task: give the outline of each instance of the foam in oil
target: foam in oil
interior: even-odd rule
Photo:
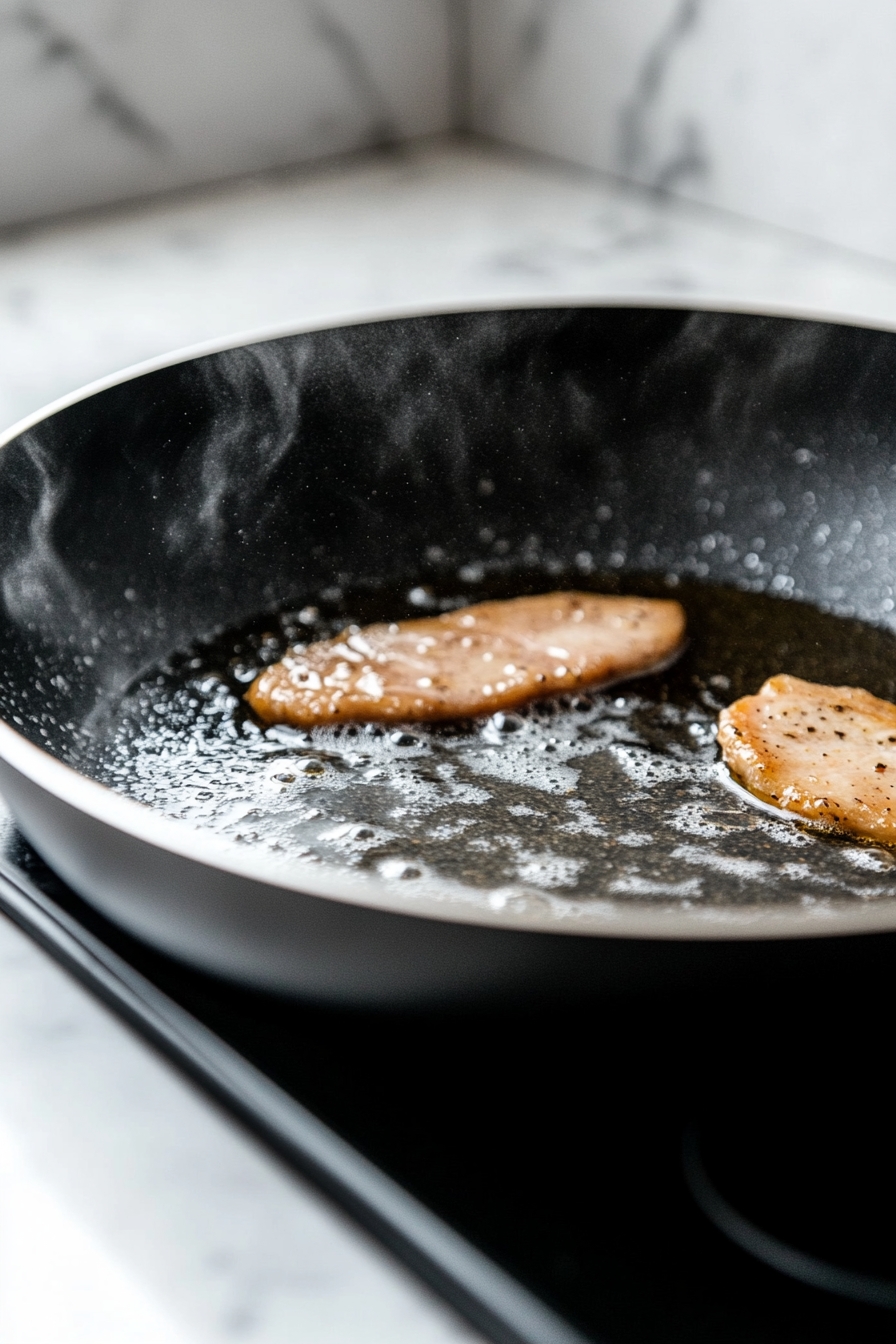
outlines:
[[[352,623],[403,619],[476,601],[546,590],[543,573],[496,577],[462,593],[418,584],[397,591],[326,593],[298,610],[273,614],[178,655],[135,685],[121,703],[93,773],[141,802],[243,845],[260,847],[284,865],[316,862],[375,872],[410,889],[421,878],[449,879],[493,906],[532,898],[567,907],[608,900],[693,907],[767,904],[813,906],[890,897],[896,888],[890,853],[858,843],[832,843],[790,820],[770,816],[721,786],[714,724],[720,708],[779,671],[827,683],[854,684],[896,700],[896,638],[885,630],[825,613],[800,602],[694,583],[669,587],[643,576],[558,580],[552,585],[677,597],[687,609],[689,645],[673,667],[599,692],[533,703],[518,712],[447,724],[397,726],[343,725],[302,731],[259,723],[242,698],[260,668],[278,659],[289,645],[329,637]]]

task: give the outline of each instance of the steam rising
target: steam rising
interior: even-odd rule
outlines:
[[[177,468],[179,497],[196,500],[193,509],[175,509],[168,521],[165,537],[171,555],[194,557],[198,548],[216,557],[226,544],[232,518],[240,513],[247,498],[262,508],[273,473],[288,453],[299,431],[303,380],[312,350],[306,342],[284,342],[253,346],[225,352],[213,360],[202,360],[199,370],[214,411],[202,432],[187,444]]]
[[[15,445],[32,471],[36,489],[32,489],[33,505],[25,527],[25,544],[5,567],[2,579],[2,591],[7,612],[17,621],[31,628],[38,623],[45,624],[59,642],[77,642],[93,627],[91,598],[75,580],[55,547],[55,530],[58,517],[73,485],[72,472],[36,430],[20,436]]]

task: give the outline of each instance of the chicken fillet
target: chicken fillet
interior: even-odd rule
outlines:
[[[341,722],[433,721],[511,710],[537,697],[604,684],[645,671],[668,660],[683,643],[685,612],[676,601],[559,592],[540,596],[487,602],[428,618],[350,628],[336,638],[293,648],[281,661],[264,670],[251,685],[246,698],[263,721],[303,727]]]
[[[718,737],[725,762],[734,777],[757,797],[815,823],[880,842],[896,844],[896,706],[861,689],[820,685],[783,674],[768,679],[757,694],[740,698],[719,715]]]

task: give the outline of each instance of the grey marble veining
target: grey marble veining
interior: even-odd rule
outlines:
[[[443,0],[0,0],[0,224],[194,182],[401,140],[446,128],[450,114],[451,7]]]
[[[896,7],[884,0],[637,0],[336,0],[0,0],[0,224],[383,144],[396,144],[453,127],[469,129],[885,258],[896,259],[896,196],[891,147],[896,121]]]
[[[886,0],[749,0],[488,0],[472,0],[472,124],[480,131],[681,195],[886,258],[896,259],[896,182],[891,147],[896,126],[896,84],[891,77],[896,50],[896,7]]]

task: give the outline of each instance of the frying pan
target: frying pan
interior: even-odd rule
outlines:
[[[889,962],[896,923],[896,877],[866,902],[829,890],[823,902],[774,900],[778,869],[760,866],[765,892],[749,901],[715,846],[712,903],[626,899],[607,891],[561,916],[549,900],[489,902],[462,884],[408,884],[331,862],[276,864],[268,853],[174,819],[110,787],[90,764],[90,745],[133,680],[194,640],[337,586],[414,583],[434,569],[476,578],[493,567],[542,566],[545,590],[578,571],[666,575],[801,600],[880,627],[893,623],[896,572],[896,338],[887,332],[780,316],[654,308],[569,307],[408,316],[276,336],[247,345],[172,357],[80,393],[10,431],[0,456],[0,785],[25,836],[74,889],[133,935],[209,971],[275,990],[344,1002],[383,1003],[563,989],[616,990],[834,969],[855,958]],[[647,850],[647,866],[671,862],[668,854]],[[686,848],[689,863],[702,853],[699,833]]]

